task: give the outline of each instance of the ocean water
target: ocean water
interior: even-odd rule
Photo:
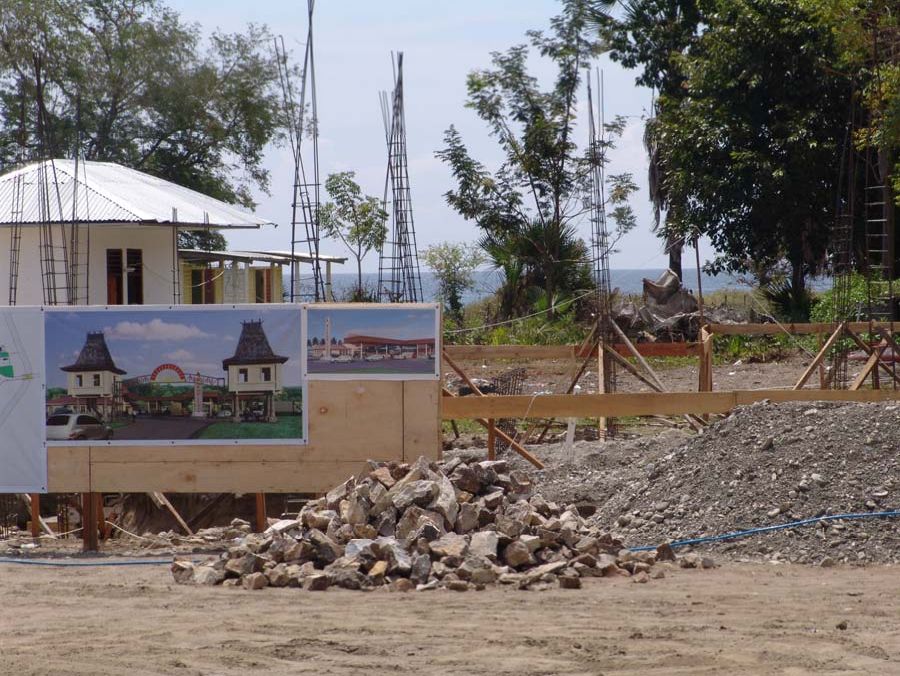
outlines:
[[[664,269],[615,269],[610,271],[611,284],[623,294],[642,294],[642,281],[645,277],[656,281],[662,274]],[[488,270],[479,270],[474,275],[474,287],[463,295],[463,303],[467,304],[488,297],[498,289],[501,283],[501,275],[498,271]],[[711,275],[704,273],[702,279],[702,286],[704,294],[726,289],[743,290],[750,289],[738,276],[725,274]],[[334,295],[337,300],[345,299],[356,286],[357,276],[352,273],[334,273],[333,278]],[[427,301],[436,300],[438,288],[437,281],[432,273],[423,271],[422,276],[423,293]],[[696,292],[697,284],[697,273],[695,268],[683,268],[684,287]],[[827,278],[818,278],[810,281],[810,287],[815,290],[824,290],[830,288],[831,280]],[[366,288],[374,289],[377,285],[378,277],[377,273],[363,273],[363,283]]]

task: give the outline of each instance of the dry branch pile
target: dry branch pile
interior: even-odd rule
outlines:
[[[306,505],[295,520],[279,521],[263,535],[249,535],[220,557],[197,565],[187,561],[174,561],[172,570],[177,583],[241,585],[249,589],[290,586],[319,591],[334,586],[352,589],[387,588],[400,591],[442,588],[463,591],[494,583],[513,585],[524,590],[558,586],[578,589],[584,576],[633,576],[639,582],[662,575],[662,569],[652,567],[660,559],[675,560],[671,550],[665,547],[656,552],[632,553],[622,549],[622,543],[580,514],[576,506],[562,507],[537,495],[526,472],[510,471],[505,461],[464,462],[457,458],[441,466],[421,458],[412,465],[369,462],[369,471],[338,486],[320,499]],[[711,562],[690,554],[680,560],[683,567],[711,566]]]

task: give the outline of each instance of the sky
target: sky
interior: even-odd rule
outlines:
[[[233,355],[241,332],[241,321],[261,319],[271,347],[276,354],[290,357],[284,366],[283,385],[290,386],[300,384],[300,354],[301,346],[299,306],[286,306],[282,308],[262,308],[250,310],[221,309],[187,310],[111,310],[45,313],[45,345],[48,387],[66,387],[68,377],[60,368],[74,363],[85,342],[87,332],[102,330],[115,365],[125,371],[124,379],[151,374],[160,364],[173,363],[187,373],[200,373],[207,376],[226,377],[221,361]]]
[[[307,326],[307,333],[310,339],[314,337],[324,339],[324,323],[326,317],[330,317],[332,324],[331,336],[342,341],[347,335],[365,335],[406,340],[424,338],[435,338],[436,330],[436,309],[408,309],[404,308],[388,309],[368,309],[364,308],[342,309],[317,309],[311,306],[308,311]]]
[[[433,155],[443,147],[443,132],[454,123],[475,158],[494,168],[501,160],[496,144],[474,112],[465,108],[467,73],[490,66],[490,54],[524,42],[526,30],[547,28],[560,6],[553,0],[456,0],[452,3],[417,0],[321,0],[315,6],[314,33],[320,136],[320,171],[322,182],[329,173],[353,170],[365,193],[382,196],[387,156],[378,92],[393,89],[391,51],[403,51],[408,155],[413,211],[419,249],[444,241],[472,242],[478,235],[477,225],[462,218],[446,204],[443,194],[453,186],[450,170]],[[629,123],[610,159],[609,173],[631,172],[641,188],[632,201],[639,226],[621,240],[609,264],[614,268],[658,268],[667,265],[661,242],[651,233],[652,213],[646,190],[647,161],[642,143],[643,121],[651,102],[651,90],[634,85],[636,75],[603,57],[595,64],[604,71],[606,116],[625,115]],[[207,34],[215,31],[238,32],[250,22],[267,24],[274,33],[281,34],[296,63],[302,59],[307,30],[306,3],[301,0],[257,2],[242,0],[168,0],[168,5]],[[289,249],[293,167],[289,147],[269,149],[264,164],[271,173],[271,195],[256,192],[257,214],[279,224],[278,229],[228,234],[229,246],[236,249]],[[577,137],[586,141],[585,105],[582,91]],[[322,253],[347,255],[340,242],[322,241]],[[372,254],[363,262],[365,271],[377,271],[377,254]],[[535,59],[535,74],[545,77],[553,73]],[[701,241],[701,259],[711,258],[710,248]],[[590,238],[587,222],[580,226],[580,235]],[[692,267],[693,257],[685,255],[685,267]],[[335,271],[352,272],[349,266]]]

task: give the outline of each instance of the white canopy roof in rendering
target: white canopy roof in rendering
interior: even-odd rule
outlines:
[[[246,210],[151,175],[113,163],[105,162],[81,161],[76,165],[75,160],[57,159],[33,163],[0,176],[0,227],[14,224],[35,225],[46,223],[71,223],[107,225],[178,225],[179,229],[224,228],[256,228],[274,223],[258,217]]]

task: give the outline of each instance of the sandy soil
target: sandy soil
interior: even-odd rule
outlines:
[[[822,568],[730,564],[712,571],[667,570],[667,578],[640,585],[627,580],[588,579],[581,591],[524,592],[501,588],[463,594],[447,591],[402,594],[337,591],[306,593],[284,588],[250,592],[235,589],[175,586],[166,565],[66,569],[0,564],[0,671],[5,674],[179,675],[416,673],[421,674],[847,674],[900,673],[900,605],[896,567]]]

